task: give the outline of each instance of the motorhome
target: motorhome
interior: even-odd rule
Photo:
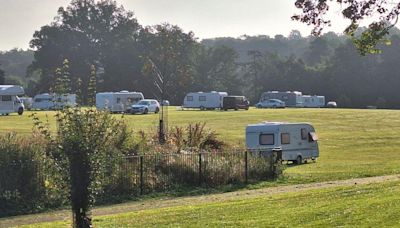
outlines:
[[[324,107],[325,105],[325,96],[321,96],[313,95],[314,96],[308,95],[304,95],[302,96],[303,100],[302,105],[303,103],[303,107],[312,108],[317,108]]]
[[[198,108],[202,110],[209,109],[213,109],[222,108],[223,102],[223,98],[229,95],[225,92],[221,92],[213,91],[211,92],[196,92],[188,93],[185,97],[183,103],[182,108]]]
[[[74,107],[77,105],[76,102],[76,95],[74,94],[66,94],[60,95],[56,94],[42,93],[44,94],[39,94],[34,96],[32,105],[32,109],[37,110],[56,110],[61,109],[65,107]]]
[[[297,164],[299,164],[310,159],[314,160],[319,157],[318,138],[314,128],[312,125],[305,123],[270,122],[269,122],[264,122],[257,124],[251,124],[246,127],[246,145],[249,151],[256,153],[262,151],[271,151],[274,149],[282,149],[282,160],[287,161],[292,161]]]
[[[24,106],[20,99],[19,99],[18,95],[22,95],[25,93],[23,88],[21,86],[11,85],[0,85],[0,114],[3,115],[8,115],[11,113],[17,113],[20,115],[22,115],[24,111]]]
[[[125,91],[115,92],[105,92],[97,93],[96,96],[96,109],[102,111],[107,110],[113,113],[120,113],[125,112],[129,109],[130,109],[132,105],[137,103],[139,101],[144,99],[143,93],[139,92],[131,92],[127,91],[123,90]]]
[[[274,91],[267,91],[269,92],[265,92],[261,95],[260,102],[261,103],[267,100],[273,99],[277,99],[282,101],[285,102],[285,106],[288,107],[303,107],[303,102],[302,93],[298,91],[288,91],[284,92]]]

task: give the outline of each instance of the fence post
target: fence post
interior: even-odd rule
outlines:
[[[143,155],[141,155],[140,158],[140,193],[142,196],[143,192],[144,185],[143,170]]]
[[[280,172],[279,167],[279,163],[281,163],[282,157],[282,149],[273,149],[272,152],[272,160],[271,158],[272,166],[272,177],[275,179],[279,177]]]
[[[248,152],[246,149],[245,154],[245,182],[247,185],[248,181]]]
[[[198,160],[199,164],[199,186],[201,186],[202,182],[202,155],[200,151],[199,156],[199,162]]]

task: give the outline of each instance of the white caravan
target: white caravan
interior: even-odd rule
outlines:
[[[0,114],[3,115],[7,115],[15,112],[19,114],[20,115],[22,115],[24,110],[24,106],[20,99],[19,100],[18,95],[22,95],[25,93],[23,88],[21,86],[9,85],[0,85]]]
[[[120,113],[125,112],[129,109],[130,109],[132,105],[137,103],[139,101],[144,99],[143,93],[139,92],[135,92],[121,91],[119,92],[107,92],[97,93],[96,96],[96,109],[102,111],[107,110],[114,113]]]
[[[185,97],[183,103],[182,108],[200,108],[201,110],[210,109],[214,109],[221,108],[223,103],[223,97],[225,97],[229,95],[225,92],[219,92],[213,91],[211,92],[196,92],[188,93]]]
[[[74,107],[77,105],[76,102],[76,94],[65,94],[61,95],[44,93],[43,94],[39,94],[33,97],[32,109],[41,110],[56,110],[61,109],[65,107]]]
[[[269,122],[268,122],[263,122],[261,123],[248,125],[246,129],[246,143],[248,150],[252,151],[255,153],[261,151],[271,151],[274,149],[282,149],[282,160],[287,161],[292,161],[297,164],[300,164],[308,159],[315,160],[319,155],[318,143],[317,142],[318,138],[314,128],[311,124],[303,123]]]
[[[325,105],[325,96],[321,96],[313,95],[314,96],[308,95],[304,95],[302,96],[303,102],[303,107],[312,108],[317,108],[324,107]]]
[[[260,103],[272,99],[277,99],[282,101],[285,102],[285,106],[288,107],[303,107],[302,101],[303,102],[302,96],[302,92],[296,91],[288,91],[284,92],[274,91],[269,91],[263,93],[260,98]]]

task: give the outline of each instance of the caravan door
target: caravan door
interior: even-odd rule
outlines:
[[[2,114],[6,114],[14,112],[14,104],[13,97],[10,95],[0,95],[0,113]]]

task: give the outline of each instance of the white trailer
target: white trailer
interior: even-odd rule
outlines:
[[[273,99],[277,99],[282,101],[285,102],[286,107],[303,107],[302,101],[303,102],[302,96],[302,92],[296,91],[288,91],[284,92],[274,91],[267,91],[269,92],[265,92],[261,95],[260,100],[261,103],[268,100]]]
[[[132,105],[137,103],[139,101],[144,99],[143,93],[139,92],[119,91],[121,92],[107,92],[97,93],[96,96],[96,109],[102,111],[107,110],[113,113],[120,113],[125,112],[129,109],[130,109]]]
[[[182,108],[200,108],[201,110],[222,108],[223,102],[223,97],[224,97],[228,96],[227,92],[219,92],[213,91],[211,92],[196,92],[188,93],[185,97],[183,103]]]
[[[0,114],[3,115],[8,115],[11,113],[17,113],[22,116],[24,110],[24,106],[20,99],[19,99],[18,95],[22,95],[25,93],[23,88],[21,86],[11,85],[0,85]]]
[[[32,109],[39,110],[56,110],[61,109],[67,107],[74,107],[77,105],[76,102],[76,94],[66,94],[60,95],[56,94],[42,93],[44,94],[39,94],[34,96],[32,105]]]
[[[317,108],[324,107],[325,105],[325,96],[321,96],[313,95],[314,96],[308,95],[304,95],[302,96],[303,102],[303,107],[312,108]]]
[[[271,151],[274,149],[282,149],[282,160],[287,161],[292,161],[297,164],[300,164],[308,159],[315,160],[319,155],[318,143],[317,142],[318,138],[314,128],[311,124],[304,123],[269,122],[264,122],[257,124],[251,124],[246,127],[246,143],[248,150],[249,150],[255,153],[262,151]]]

